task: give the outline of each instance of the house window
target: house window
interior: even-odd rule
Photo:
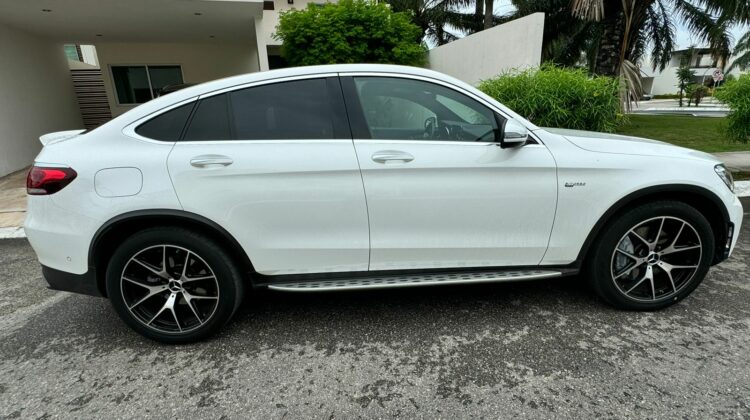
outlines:
[[[69,60],[78,61],[83,61],[81,51],[79,45],[75,44],[67,44],[63,46],[66,55]]]
[[[112,75],[119,104],[141,104],[159,96],[163,88],[168,86],[182,84],[183,82],[181,66],[171,65],[141,65],[139,66],[111,66]]]

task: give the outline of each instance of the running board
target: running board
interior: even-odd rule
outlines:
[[[455,272],[424,274],[398,275],[388,275],[369,277],[303,281],[269,284],[268,288],[273,290],[293,292],[307,292],[345,290],[376,289],[387,288],[425,286],[440,285],[486,283],[531,280],[558,277],[563,275],[561,271],[541,270],[503,270],[499,271]]]

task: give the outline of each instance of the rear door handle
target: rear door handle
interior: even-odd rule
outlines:
[[[404,152],[400,151],[388,150],[375,152],[371,157],[373,161],[378,163],[399,162],[403,162],[405,163],[414,160],[414,158],[411,154]]]
[[[212,167],[221,166],[225,167],[230,165],[234,162],[231,158],[221,155],[210,154],[206,155],[201,155],[195,157],[190,160],[190,164],[195,167],[200,168]]]

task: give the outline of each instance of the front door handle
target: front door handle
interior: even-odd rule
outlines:
[[[380,163],[397,162],[401,162],[405,163],[414,160],[414,158],[411,154],[404,152],[400,151],[388,150],[375,152],[370,158],[375,162]]]
[[[202,155],[194,157],[190,160],[190,164],[195,167],[199,168],[214,167],[221,166],[225,167],[230,165],[234,162],[231,158],[221,155],[210,154],[206,155]]]

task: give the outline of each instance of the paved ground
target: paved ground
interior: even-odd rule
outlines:
[[[474,417],[511,417],[750,418],[750,223],[741,232],[741,243],[732,259],[711,270],[703,285],[690,297],[670,309],[651,314],[614,311],[596,300],[576,279],[511,284],[355,293],[310,295],[256,294],[221,335],[206,343],[176,347],[158,345],[133,334],[115,316],[106,300],[45,290],[29,244],[20,238],[0,242],[0,417],[163,417],[300,418],[412,417],[435,418]]]

